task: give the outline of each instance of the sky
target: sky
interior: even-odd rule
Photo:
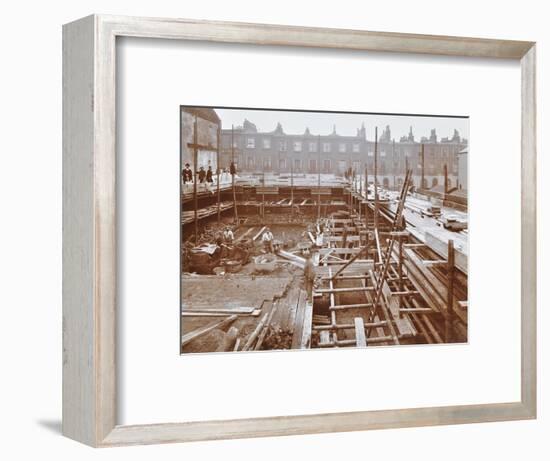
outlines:
[[[356,135],[356,131],[364,122],[367,132],[367,139],[374,140],[375,126],[378,126],[378,134],[381,134],[386,125],[390,126],[392,138],[398,141],[400,137],[408,134],[410,125],[412,126],[415,140],[419,141],[422,136],[430,137],[430,129],[435,128],[439,140],[443,137],[452,137],[454,128],[458,130],[461,137],[469,139],[469,118],[461,118],[426,116],[359,114],[281,111],[245,109],[215,109],[222,121],[222,128],[230,129],[232,125],[237,126],[242,125],[245,118],[256,125],[259,132],[268,132],[274,130],[278,122],[282,124],[284,132],[288,134],[303,134],[307,126],[313,135],[324,135],[332,133],[334,124],[336,127],[336,133],[342,135]]]

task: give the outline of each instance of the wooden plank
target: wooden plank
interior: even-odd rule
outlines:
[[[430,307],[441,313],[445,310],[447,294],[447,289],[444,285],[435,275],[430,272],[430,269],[422,265],[422,261],[419,256],[415,254],[413,250],[405,248],[404,252],[406,256],[404,262],[410,274],[409,277],[418,292],[423,293],[423,297],[430,299]],[[453,306],[454,312],[463,323],[467,324],[467,313],[462,310],[458,304],[458,300],[455,296],[453,299]]]
[[[247,237],[255,228],[256,227],[250,227],[248,230],[241,235],[235,239],[235,243],[240,241]]]
[[[255,341],[265,325],[269,314],[267,312],[258,323],[255,329],[249,336],[245,344],[241,350],[246,351],[250,350]]]
[[[332,235],[325,238],[325,241],[332,242],[330,243],[337,242],[342,242],[344,238],[343,236],[332,236]],[[359,242],[360,240],[360,236],[356,235],[351,235],[346,237],[346,242],[350,243],[355,242]]]
[[[398,331],[399,335],[410,335],[414,336],[417,334],[417,330],[413,325],[409,318],[400,316],[399,302],[397,297],[392,294],[387,282],[384,281],[382,287],[382,294],[392,316]]]
[[[115,379],[116,372],[113,368],[102,370],[98,354],[100,349],[96,343],[99,337],[99,315],[103,313],[95,296],[98,291],[96,260],[100,254],[94,243],[96,228],[97,205],[94,198],[95,139],[93,102],[96,95],[94,64],[96,19],[90,16],[63,26],[63,203],[62,232],[63,251],[62,284],[63,304],[62,308],[63,326],[62,432],[66,436],[95,447],[108,433],[101,429],[104,419],[109,418],[114,428],[116,415],[114,400],[110,406],[99,401],[98,390],[106,379]],[[116,388],[112,386],[105,389],[107,394]],[[101,317],[101,323],[110,321],[108,317]]]
[[[369,308],[373,306],[373,303],[358,303],[354,304],[336,305],[331,305],[328,310],[337,310],[356,309]]]
[[[221,329],[228,325],[237,319],[237,315],[233,315],[223,320],[198,329],[184,335],[182,335],[181,342],[182,347],[190,342],[195,339],[215,329]]]
[[[258,239],[261,234],[265,231],[266,227],[267,226],[263,226],[255,235],[252,240],[255,241]]]
[[[329,254],[356,254],[364,250],[362,249],[364,248],[348,248],[336,247],[334,248],[322,248],[318,250],[320,254],[325,256]]]
[[[215,312],[203,312],[185,311],[180,314],[184,317],[225,317],[232,314],[225,313]],[[240,317],[245,316],[256,317],[260,315],[262,309],[255,309],[250,313],[239,313],[233,314]]]
[[[345,287],[343,288],[329,288],[317,289],[316,292],[319,293],[343,293],[352,292],[369,291],[373,291],[376,289],[373,287]]]
[[[204,308],[195,307],[191,308],[186,308],[182,310],[182,314],[187,313],[193,314],[194,313],[208,313],[233,314],[249,314],[253,313],[256,309],[256,307],[238,307],[226,309],[227,308],[214,308],[216,307],[208,308]]]
[[[301,265],[305,265],[305,258],[295,255],[292,253],[283,250],[279,250],[278,252],[278,256],[295,262]]]
[[[424,232],[426,245],[436,252],[440,256],[444,258],[448,258],[447,251],[448,253],[447,243],[449,239],[448,232],[444,232],[439,228],[429,228]],[[455,249],[454,253],[455,257],[455,267],[457,268],[465,274],[467,274],[468,264],[468,255],[460,248],[467,248],[467,240],[458,234],[452,238],[455,242]]]
[[[292,349],[299,349],[301,345],[303,329],[304,317],[305,319],[306,299],[307,295],[304,290],[300,290],[298,299],[296,315],[293,332],[292,345]]]
[[[273,303],[267,320],[258,338],[258,340],[254,349],[255,350],[260,350],[262,344],[266,336],[270,326],[275,313],[276,313],[279,307],[279,300],[277,300],[277,301]]]
[[[357,347],[366,347],[367,345],[367,341],[365,332],[365,328],[363,318],[359,317],[355,317],[354,320],[356,340],[356,343]]]
[[[299,288],[291,288],[291,289],[286,298],[288,304],[287,305],[288,317],[281,322],[281,327],[287,329],[294,330],[296,319],[297,313],[297,309],[299,298],[300,292]]]
[[[320,339],[319,344],[322,345],[328,344],[330,341],[330,332],[327,330],[323,330],[321,331],[320,332]]]
[[[302,333],[302,337],[300,347],[300,349],[309,349],[311,346],[312,321],[313,307],[312,302],[306,301],[303,324]]]

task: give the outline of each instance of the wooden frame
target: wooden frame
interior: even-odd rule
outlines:
[[[268,25],[187,20],[117,17],[93,15],[63,26],[63,431],[66,436],[93,446],[108,446],[283,435],[526,419],[536,418],[536,65],[535,42],[530,42]],[[118,36],[162,38],[273,45],[297,46],[513,59],[522,62],[522,148],[521,351],[521,401],[507,403],[341,413],[131,426],[118,426],[116,420],[116,281],[115,110],[115,43]]]

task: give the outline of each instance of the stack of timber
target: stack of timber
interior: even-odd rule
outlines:
[[[201,219],[217,214],[218,210],[218,205],[217,204],[202,208],[197,211],[197,219]],[[195,218],[195,211],[185,211],[181,213],[181,224],[188,224],[194,222]],[[220,202],[220,211],[224,211],[233,207],[233,202],[231,201]]]

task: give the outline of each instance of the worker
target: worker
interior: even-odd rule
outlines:
[[[206,177],[206,173],[203,166],[201,166],[197,174],[198,174],[199,181],[200,183],[204,183]]]
[[[228,225],[224,230],[223,235],[223,239],[225,244],[228,245],[233,245],[234,235],[230,227]]]
[[[310,252],[307,252],[305,256],[304,273],[305,291],[306,289],[307,297],[308,301],[312,302],[313,287],[315,279],[315,267]]]
[[[190,168],[190,164],[186,162],[185,167],[182,171],[182,176],[183,184],[185,184],[188,182],[192,182],[193,178],[193,174],[191,169]]]
[[[262,241],[264,245],[264,248],[267,253],[274,253],[273,242],[274,237],[268,226],[266,229],[262,237]]]
[[[221,247],[224,242],[224,237],[222,233],[218,231],[215,235],[215,242],[217,246]]]
[[[212,193],[213,196],[214,192],[214,191],[212,187],[213,181],[213,174],[211,165],[208,165],[208,168],[206,172],[206,189]]]

